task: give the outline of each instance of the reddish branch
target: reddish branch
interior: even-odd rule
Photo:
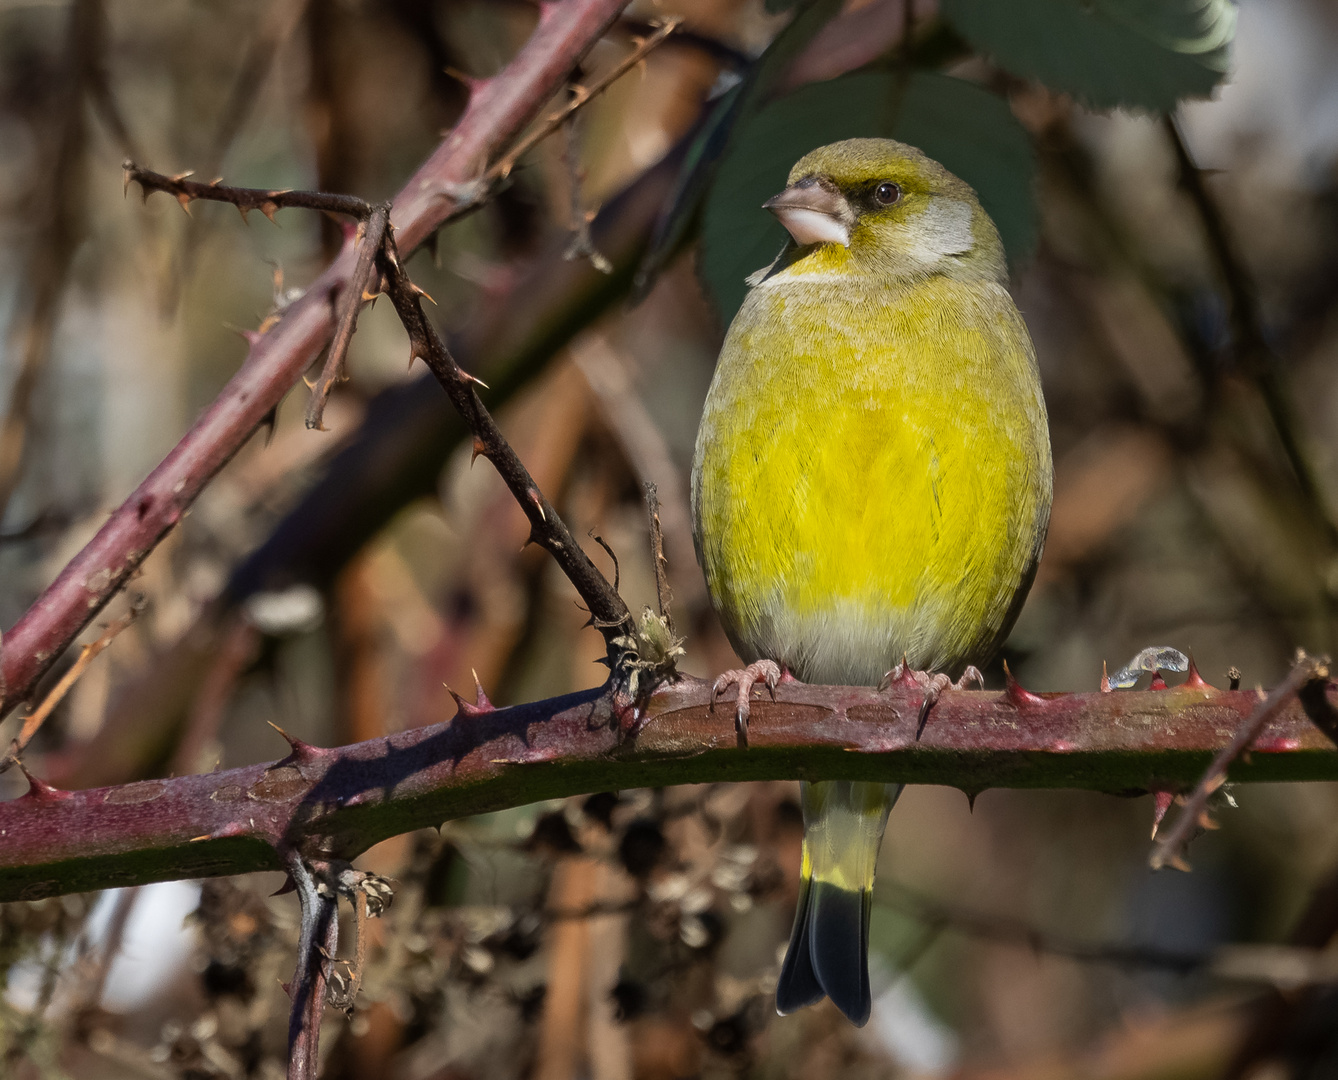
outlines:
[[[328,270],[287,310],[275,328],[256,339],[241,369],[168,456],[111,516],[90,543],[73,559],[4,638],[3,673],[5,692],[0,714],[28,696],[35,683],[181,517],[215,473],[234,455],[328,342],[334,331],[333,301],[351,280],[358,257],[353,245],[348,244]],[[396,198],[391,216],[401,251],[410,252],[423,242],[477,190],[469,187],[516,138],[619,13],[626,0],[567,0],[545,6],[533,37],[500,75],[474,84],[469,104],[457,125]]]
[[[344,378],[344,364],[362,306],[376,294],[372,287],[376,274],[377,258],[388,235],[389,205],[375,207],[365,220],[359,224],[355,238],[358,252],[358,260],[351,278],[340,299],[335,331],[322,372],[313,388],[306,415],[306,426],[310,429],[325,430],[322,422],[325,405],[336,382]]]
[[[309,858],[352,858],[384,838],[448,819],[562,796],[624,788],[725,780],[845,778],[953,785],[973,793],[992,787],[1082,788],[1119,793],[1190,789],[1208,763],[1259,704],[1255,693],[1190,686],[1154,691],[1035,696],[1023,690],[944,692],[918,743],[914,738],[920,691],[897,686],[888,691],[782,683],[774,703],[766,695],[753,701],[749,750],[737,750],[730,710],[710,710],[710,684],[686,679],[654,693],[635,739],[622,736],[612,699],[599,689],[500,710],[467,705],[449,722],[327,751],[296,742],[289,757],[270,764],[77,792],[58,792],[39,784],[26,796],[0,805],[0,900],[28,899],[95,888],[282,868],[279,851],[295,851]],[[1233,781],[1338,779],[1338,753],[1293,698],[1266,720],[1247,760],[1231,766]]]
[[[1208,800],[1226,781],[1230,767],[1250,750],[1269,721],[1285,708],[1299,702],[1303,712],[1314,715],[1321,708],[1332,711],[1327,695],[1329,676],[1328,661],[1301,655],[1286,678],[1265,697],[1259,700],[1250,715],[1238,727],[1232,740],[1218,752],[1196,786],[1172,828],[1166,831],[1149,858],[1152,869],[1170,866],[1183,870],[1190,869],[1184,858],[1186,847],[1198,829],[1216,827],[1207,812]],[[1203,683],[1193,667],[1187,685]],[[1303,690],[1307,691],[1308,702],[1300,696]]]

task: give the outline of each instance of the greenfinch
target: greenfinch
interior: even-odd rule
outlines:
[[[1027,329],[1006,288],[1007,268],[999,233],[968,185],[913,147],[884,139],[856,139],[818,148],[793,166],[786,189],[766,203],[791,235],[774,262],[748,279],[750,290],[727,332],[698,430],[692,480],[694,533],[711,598],[733,647],[749,668],[721,676],[716,693],[735,687],[740,738],[745,740],[749,692],[758,681],[774,686],[787,673],[808,683],[876,684],[899,659],[924,690],[921,718],[954,673],[974,676],[1004,640],[1033,578],[1047,529],[1052,495],[1052,457],[1038,368]],[[866,1023],[872,1007],[867,955],[874,868],[887,818],[901,786],[863,782],[802,783],[804,835],[799,907],[776,993],[781,1014],[828,997],[854,1024]]]

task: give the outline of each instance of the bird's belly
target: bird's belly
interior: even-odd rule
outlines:
[[[905,654],[915,667],[949,671],[986,659],[1011,613],[1012,602],[1034,562],[1044,521],[1036,496],[1036,457],[996,414],[997,402],[922,400],[900,393],[864,397],[848,393],[828,411],[742,409],[743,428],[702,452],[698,478],[698,511],[704,569],[728,634],[744,659],[767,657],[783,662],[804,681],[864,684],[875,682]]]

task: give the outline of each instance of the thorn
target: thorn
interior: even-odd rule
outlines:
[[[1160,691],[1168,688],[1166,683],[1159,670],[1154,672],[1149,688],[1152,691]]]
[[[1003,665],[1005,677],[1005,693],[1009,701],[1016,708],[1021,708],[1047,704],[1046,700],[1042,697],[1027,690],[1021,686],[1011,672],[1005,660]]]
[[[193,843],[202,841],[231,838],[241,836],[250,835],[250,831],[247,826],[236,821],[223,826],[211,833],[191,838],[189,842]]]
[[[482,386],[485,390],[491,390],[487,383],[461,368],[457,365],[457,369],[466,381]]]
[[[968,810],[973,815],[975,802],[980,792],[975,790],[968,791],[964,790],[963,792],[968,800]]]
[[[381,295],[379,291],[369,291],[365,288],[361,295],[361,300],[364,302],[373,302]]]
[[[1099,686],[1100,693],[1111,693],[1112,689],[1110,684],[1107,663],[1103,659],[1102,670],[1102,674]]]
[[[470,98],[474,98],[491,79],[471,76],[456,68],[448,66],[443,69],[445,74],[461,83],[465,88]]]
[[[271,721],[266,722],[290,744],[291,751],[290,758],[299,761],[309,760],[330,753],[328,749],[317,747],[293,736]]]
[[[1220,826],[1210,815],[1205,809],[1200,814],[1198,818],[1198,825],[1205,830],[1210,831],[1218,830]]]
[[[1179,854],[1168,857],[1165,861],[1165,865],[1182,872],[1187,873],[1191,872],[1191,865]]]
[[[1154,819],[1151,831],[1151,838],[1155,840],[1161,823],[1175,798],[1175,793],[1168,790],[1153,790],[1154,802]]]
[[[250,224],[247,215],[251,207],[249,207],[238,204],[237,208],[244,224]]]
[[[457,714],[451,719],[470,718],[487,714],[496,710],[480,687],[477,696],[479,700],[475,702],[470,702],[455,691],[449,684],[442,683],[456,703],[457,707]]]
[[[190,204],[192,197],[184,192],[179,192],[176,197],[184,212],[191,217]]]
[[[297,891],[296,886],[291,874],[286,874],[284,883],[273,893],[269,895],[276,897]]]
[[[128,188],[133,179],[134,173],[136,167],[130,159],[126,159],[122,164],[123,172],[123,196],[128,196]]]
[[[193,170],[188,170],[186,171],[173,175],[169,178],[174,182],[179,183],[195,174]]]
[[[1216,688],[1207,683],[1203,678],[1198,668],[1191,651],[1189,658],[1189,663],[1187,676],[1181,688],[1205,691],[1216,691]]]
[[[920,684],[915,678],[907,657],[904,653],[901,662],[884,676],[878,687],[880,691],[888,690],[895,686],[907,689],[921,689]]]
[[[527,496],[537,509],[542,521],[547,522],[546,514],[543,507],[542,499],[537,489],[532,488],[527,492]]]
[[[33,802],[45,802],[60,801],[70,798],[73,793],[55,787],[33,775],[20,760],[16,764],[30,785],[28,792],[19,798]]]
[[[471,460],[470,464],[473,465],[477,458],[485,453],[485,447],[483,442],[479,437],[475,436],[472,443]]]
[[[476,708],[481,712],[489,712],[496,711],[496,707],[491,702],[483,688],[475,669],[471,668],[471,673],[474,679],[476,686]]]
[[[275,218],[275,213],[279,207],[274,201],[267,200],[258,207],[264,215],[273,223],[277,225]]]
[[[412,294],[419,297],[425,298],[435,306],[438,306],[434,298],[422,288],[412,282],[409,282],[409,288]]]

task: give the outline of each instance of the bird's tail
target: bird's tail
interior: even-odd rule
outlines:
[[[868,972],[868,941],[875,866],[889,812],[901,791],[901,785],[840,781],[801,784],[804,826],[801,887],[792,935],[779,978],[776,995],[778,1013],[786,1014],[827,997],[858,1027],[867,1023],[872,1003]]]

